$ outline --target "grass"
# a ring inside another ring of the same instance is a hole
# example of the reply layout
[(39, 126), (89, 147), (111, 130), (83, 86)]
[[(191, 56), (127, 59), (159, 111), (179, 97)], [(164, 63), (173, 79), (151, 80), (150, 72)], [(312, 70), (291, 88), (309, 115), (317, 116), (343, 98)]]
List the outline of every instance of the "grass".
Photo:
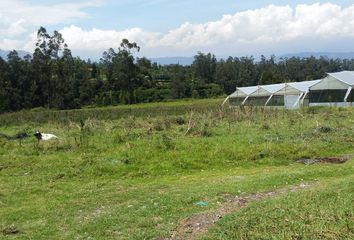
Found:
[[(89, 110), (41, 112), (37, 115), (30, 111), (0, 115), (0, 132), (11, 135), (24, 130), (30, 132), (37, 130), (54, 133), (60, 137), (60, 142), (47, 143), (43, 142), (36, 148), (34, 138), (26, 139), (21, 145), (16, 141), (0, 140), (0, 238), (23, 239), (162, 239), (170, 236), (181, 220), (193, 214), (215, 208), (224, 201), (223, 194), (239, 195), (280, 188), (305, 182), (317, 182), (313, 188), (252, 203), (237, 213), (232, 213), (213, 226), (209, 233), (200, 238), (210, 239), (353, 239), (353, 159), (341, 165), (331, 164), (304, 165), (294, 162), (298, 159), (350, 155), (354, 154), (354, 108), (315, 108), (290, 111), (266, 109), (220, 110), (215, 99), (210, 104), (204, 101), (154, 104)], [(209, 202), (205, 208), (193, 205), (199, 201)], [(188, 126), (192, 126), (191, 130), (186, 133)], [(134, 109), (125, 112), (121, 109)], [(121, 115), (114, 117), (118, 111)]]
[[(209, 235), (201, 239), (354, 239), (353, 205), (352, 201), (354, 197), (353, 176), (349, 176), (344, 178), (321, 181), (321, 185), (313, 189), (299, 193), (292, 193), (284, 197), (271, 199), (255, 203), (242, 211), (228, 216), (221, 221), (211, 230)], [(256, 214), (253, 209), (256, 209), (263, 214)]]
[(194, 100), (188, 99), (171, 102), (160, 102), (144, 104), (125, 105), (94, 108), (89, 108), (70, 110), (62, 110), (60, 111), (41, 108), (10, 113), (0, 114), (0, 124), (2, 125), (25, 124), (29, 122), (42, 123), (52, 122), (57, 123), (64, 123), (77, 122), (92, 118), (99, 120), (113, 120), (130, 116), (140, 117), (173, 115), (184, 114), (192, 109), (200, 111), (213, 107), (214, 108), (219, 105), (222, 100), (217, 98), (215, 99), (206, 99)]

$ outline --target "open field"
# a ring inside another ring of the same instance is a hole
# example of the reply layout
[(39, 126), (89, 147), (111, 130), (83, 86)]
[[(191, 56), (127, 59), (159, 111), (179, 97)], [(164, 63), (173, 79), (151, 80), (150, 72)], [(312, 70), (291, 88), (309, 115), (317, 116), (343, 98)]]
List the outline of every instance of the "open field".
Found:
[(193, 108), (196, 111), (201, 111), (212, 108), (216, 108), (224, 99), (214, 98), (216, 99), (207, 99), (193, 100), (189, 99), (172, 102), (160, 102), (145, 104), (123, 105), (116, 107), (86, 108), (78, 110), (66, 110), (58, 111), (41, 108), (30, 110), (23, 110), (18, 112), (2, 114), (0, 116), (0, 124), (3, 125), (12, 124), (22, 124), (30, 122), (40, 123), (53, 122), (67, 123), (70, 121), (76, 121), (85, 120), (89, 118), (93, 118), (97, 120), (115, 120), (120, 118), (124, 118), (128, 116), (143, 117), (152, 117), (168, 115), (175, 115), (184, 114)]
[[(0, 133), (11, 135), (24, 131), (31, 133), (37, 130), (58, 135), (61, 140), (52, 142), (41, 142), (37, 147), (35, 138), (31, 137), (21, 142), (0, 139), (0, 238), (9, 239), (239, 239), (354, 239), (354, 108), (313, 108), (294, 111), (248, 108), (221, 111), (217, 104), (221, 99), (214, 99), (209, 104), (207, 100), (159, 104), (153, 104), (101, 109), (87, 109), (72, 111), (29, 111), (0, 115)], [(296, 161), (300, 159), (323, 159), (327, 157), (343, 157), (349, 161), (341, 164), (321, 163), (307, 165)], [(220, 214), (216, 222), (206, 223), (213, 213)]]

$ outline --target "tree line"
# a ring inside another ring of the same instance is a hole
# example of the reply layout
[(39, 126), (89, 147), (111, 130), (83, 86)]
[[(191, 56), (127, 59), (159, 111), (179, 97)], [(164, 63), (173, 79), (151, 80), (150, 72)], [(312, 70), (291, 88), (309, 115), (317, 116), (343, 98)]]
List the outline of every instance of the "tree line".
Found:
[(211, 53), (206, 54), (198, 52), (191, 65), (185, 66), (176, 64), (161, 66), (144, 57), (140, 58), (134, 57), (141, 48), (135, 43), (124, 38), (117, 49), (111, 48), (104, 52), (99, 62), (93, 62), (74, 57), (58, 30), (50, 35), (43, 26), (38, 30), (36, 47), (33, 54), (20, 58), (15, 50), (11, 51), (5, 60), (0, 57), (0, 112), (5, 112), (42, 107), (56, 109), (69, 109), (80, 108), (84, 106), (106, 106), (111, 105), (161, 101), (172, 99), (191, 98), (209, 98), (232, 93), (236, 87), (285, 82), (310, 80), (323, 78), (327, 72), (332, 72), (344, 70), (354, 70), (354, 59), (348, 60), (322, 58), (301, 58), (295, 57), (282, 59), (278, 59), (274, 56), (267, 58), (263, 56), (257, 61), (252, 57), (231, 57), (219, 60)]

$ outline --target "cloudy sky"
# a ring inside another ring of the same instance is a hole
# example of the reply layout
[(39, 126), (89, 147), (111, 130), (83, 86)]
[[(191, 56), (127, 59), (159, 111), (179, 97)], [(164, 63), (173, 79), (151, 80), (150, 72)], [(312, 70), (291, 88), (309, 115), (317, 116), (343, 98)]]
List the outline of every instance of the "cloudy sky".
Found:
[(192, 56), (198, 51), (215, 53), (219, 57), (229, 56), (282, 54), (312, 51), (331, 52), (337, 51), (344, 52), (354, 51), (354, 0), (319, 1), (299, 0), (193, 0), (79, 0), (75, 1), (63, 0), (0, 0), (0, 49), (8, 50), (15, 49), (22, 49), (32, 52), (36, 41), (36, 32), (40, 26), (46, 27), (48, 31), (59, 30), (74, 54), (84, 57), (99, 58), (102, 52), (110, 47), (117, 48), (122, 38), (127, 38), (138, 43), (143, 51), (139, 54), (150, 57), (175, 56)]

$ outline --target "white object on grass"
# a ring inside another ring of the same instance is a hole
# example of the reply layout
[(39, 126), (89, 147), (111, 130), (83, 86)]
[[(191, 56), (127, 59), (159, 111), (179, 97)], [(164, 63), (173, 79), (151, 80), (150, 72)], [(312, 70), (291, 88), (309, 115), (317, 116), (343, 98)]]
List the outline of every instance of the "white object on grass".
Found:
[(38, 130), (34, 135), (37, 139), (39, 141), (41, 140), (46, 141), (56, 139), (60, 139), (55, 135), (54, 134), (40, 133)]

